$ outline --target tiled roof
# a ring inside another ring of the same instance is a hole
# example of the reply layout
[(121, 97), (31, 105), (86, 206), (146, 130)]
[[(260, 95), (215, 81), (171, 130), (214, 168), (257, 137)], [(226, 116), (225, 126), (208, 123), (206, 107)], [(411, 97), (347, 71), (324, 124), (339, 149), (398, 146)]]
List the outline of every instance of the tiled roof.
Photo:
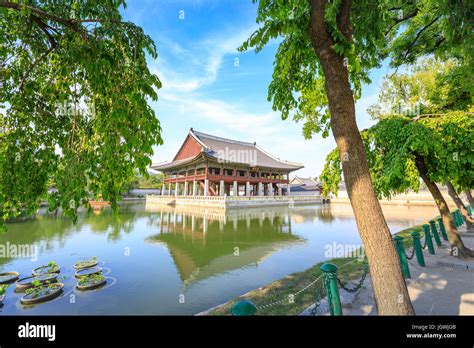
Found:
[(155, 170), (169, 169), (195, 160), (203, 155), (210, 157), (219, 162), (226, 163), (244, 164), (253, 167), (257, 167), (273, 169), (295, 170), (305, 167), (301, 164), (282, 160), (270, 154), (258, 146), (254, 143), (238, 141), (215, 136), (196, 131), (191, 129), (189, 134), (195, 138), (202, 145), (202, 152), (198, 155), (191, 158), (162, 164), (153, 165), (151, 168)]

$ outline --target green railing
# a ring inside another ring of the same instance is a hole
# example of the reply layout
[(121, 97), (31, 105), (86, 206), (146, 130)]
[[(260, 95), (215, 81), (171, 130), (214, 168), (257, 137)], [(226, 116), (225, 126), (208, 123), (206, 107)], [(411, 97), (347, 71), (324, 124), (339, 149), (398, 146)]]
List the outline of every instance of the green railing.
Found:
[[(350, 293), (358, 292), (362, 287), (369, 271), (368, 263), (365, 261), (363, 274), (355, 287), (349, 287), (340, 280), (337, 275), (338, 266), (330, 263), (325, 263), (319, 268), (324, 272), (309, 284), (295, 294), (295, 296), (313, 286), (317, 288), (314, 305), (310, 312), (310, 315), (317, 315), (320, 311), (320, 306), (323, 298), (327, 297), (330, 315), (339, 316), (343, 314), (342, 311), (339, 289), (343, 289)], [(439, 235), (435, 220), (430, 220), (429, 224), (422, 224), (424, 235), (423, 243), (421, 233), (415, 231), (411, 233), (412, 247), (410, 252), (405, 249), (404, 237), (398, 235), (394, 236), (394, 242), (399, 258), (402, 271), (404, 278), (411, 278), (410, 270), (408, 261), (415, 257), (419, 266), (426, 267), (423, 250), (427, 249), (429, 254), (435, 254), (435, 250), (433, 240), (434, 239), (438, 247), (442, 246), (440, 233), (444, 240), (448, 240), (445, 227), (441, 218), (437, 218), (439, 227)], [(289, 300), (286, 298), (260, 306), (255, 305), (252, 301), (242, 300), (235, 303), (231, 309), (231, 314), (235, 316), (255, 315), (261, 309), (280, 304)], [(452, 215), (456, 228), (465, 222), (459, 210), (455, 210)], [(340, 268), (358, 260), (353, 260), (339, 267)]]
[[(315, 304), (309, 314), (312, 315), (318, 315), (321, 310), (320, 306), (323, 299), (327, 296), (327, 300), (330, 314), (334, 316), (338, 316), (342, 315), (342, 309), (339, 291), (339, 287), (350, 293), (356, 293), (362, 288), (369, 270), (367, 262), (364, 263), (363, 273), (357, 284), (351, 288), (347, 284), (343, 284), (342, 280), (337, 275), (337, 270), (359, 260), (355, 259), (339, 267), (330, 263), (324, 263), (320, 268), (323, 273), (306, 286), (293, 295), (293, 300), (301, 293), (312, 287), (316, 287)], [(233, 304), (230, 311), (233, 316), (251, 316), (259, 313), (258, 311), (269, 307), (281, 304), (288, 303), (289, 298), (282, 299), (261, 305), (257, 305), (248, 300), (241, 300)]]

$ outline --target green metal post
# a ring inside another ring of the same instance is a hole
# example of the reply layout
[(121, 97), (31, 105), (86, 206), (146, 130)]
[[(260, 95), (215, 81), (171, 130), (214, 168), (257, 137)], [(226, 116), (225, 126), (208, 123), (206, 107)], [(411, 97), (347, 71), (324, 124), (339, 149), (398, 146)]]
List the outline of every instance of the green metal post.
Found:
[(441, 217), (437, 218), (439, 226), (443, 239), (446, 241), (448, 241), (448, 238), (446, 230), (443, 222)]
[(435, 252), (431, 235), (429, 225), (425, 224), (424, 223), (423, 228), (425, 235), (426, 243), (428, 250), (430, 254), (435, 254)]
[(434, 220), (430, 220), (429, 223), (431, 228), (431, 232), (434, 238), (437, 245), (438, 246), (442, 246), (442, 244), (439, 235), (437, 231), (435, 222)]
[(409, 270), (408, 261), (405, 252), (403, 242), (403, 237), (399, 236), (395, 236), (394, 238), (395, 244), (399, 257), (402, 270), (402, 275), (403, 273), (404, 278), (411, 278), (410, 272)]
[(415, 249), (415, 253), (418, 263), (421, 267), (425, 267), (425, 263), (423, 253), (423, 251), (420, 240), (420, 234), (416, 231), (411, 233), (413, 240), (413, 246)]
[(253, 316), (257, 310), (257, 308), (254, 304), (253, 302), (246, 300), (241, 300), (237, 302), (231, 307), (231, 314), (234, 316)]
[(460, 210), (458, 208), (457, 213), (457, 214), (459, 222), (459, 226), (463, 225), (464, 223), (464, 219)]
[(457, 229), (458, 226), (458, 223), (457, 218), (454, 212), (453, 213), (452, 211), (451, 216), (453, 220), (454, 225)]
[(459, 227), (459, 222), (455, 209), (451, 214), (454, 224), (456, 228)]
[(461, 226), (464, 222), (464, 219), (463, 219), (459, 209), (457, 209), (454, 211), (456, 222), (457, 220), (456, 227), (457, 227)]
[(328, 296), (328, 300), (330, 309), (330, 314), (334, 316), (342, 316), (342, 310), (337, 282), (337, 266), (333, 264), (329, 263), (325, 263), (319, 268), (324, 272), (326, 292)]

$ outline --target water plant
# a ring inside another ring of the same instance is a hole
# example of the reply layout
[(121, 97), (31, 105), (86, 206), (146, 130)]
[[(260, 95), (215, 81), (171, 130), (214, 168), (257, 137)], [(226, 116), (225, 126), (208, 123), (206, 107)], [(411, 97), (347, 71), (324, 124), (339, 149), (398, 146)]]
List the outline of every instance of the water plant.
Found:
[(89, 274), (91, 275), (84, 276), (80, 278), (77, 284), (81, 287), (97, 285), (105, 281), (105, 276), (101, 274)]
[(98, 257), (94, 257), (91, 259), (79, 261), (74, 264), (74, 268), (85, 268), (94, 266), (98, 263), (97, 258)]
[(6, 292), (7, 288), (10, 286), (8, 285), (0, 285), (0, 296), (3, 296)]
[(26, 290), (25, 294), (26, 294), (24, 298), (32, 299), (36, 299), (40, 297), (44, 297), (53, 293), (59, 290), (64, 285), (57, 283), (50, 283), (43, 285), (38, 280), (34, 280), (32, 283), (35, 285), (31, 288)]

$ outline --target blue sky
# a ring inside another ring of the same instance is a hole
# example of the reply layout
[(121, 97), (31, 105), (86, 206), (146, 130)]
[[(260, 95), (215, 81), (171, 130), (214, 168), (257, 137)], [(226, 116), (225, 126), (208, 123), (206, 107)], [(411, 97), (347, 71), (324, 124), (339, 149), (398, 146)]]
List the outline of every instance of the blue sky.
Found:
[[(336, 146), (331, 134), (327, 140), (316, 134), (311, 140), (305, 140), (301, 130), (302, 124), (296, 123), (290, 119), (283, 121), (278, 113), (272, 111), (271, 103), (267, 101), (267, 90), (273, 71), (273, 61), (278, 45), (278, 41), (270, 42), (258, 55), (253, 51), (240, 53), (235, 49), (258, 27), (255, 22), (257, 5), (247, 0), (128, 0), (126, 9), (122, 11), (124, 18), (141, 26), (156, 43), (159, 56), (157, 60), (149, 59), (149, 68), (161, 78), (163, 86), (158, 92), (159, 100), (152, 105), (162, 125), (164, 145), (154, 147), (155, 153), (152, 159), (154, 163), (171, 160), (177, 151), (191, 127), (202, 132), (249, 142), (256, 141), (259, 146), (282, 159), (303, 163), (306, 167), (293, 174), (301, 176), (318, 176), (323, 168), (325, 156)], [(375, 103), (383, 76), (390, 70), (385, 66), (372, 72), (372, 84), (364, 86), (362, 97), (356, 104), (358, 125), (361, 130), (372, 123), (366, 111), (367, 107)]]

